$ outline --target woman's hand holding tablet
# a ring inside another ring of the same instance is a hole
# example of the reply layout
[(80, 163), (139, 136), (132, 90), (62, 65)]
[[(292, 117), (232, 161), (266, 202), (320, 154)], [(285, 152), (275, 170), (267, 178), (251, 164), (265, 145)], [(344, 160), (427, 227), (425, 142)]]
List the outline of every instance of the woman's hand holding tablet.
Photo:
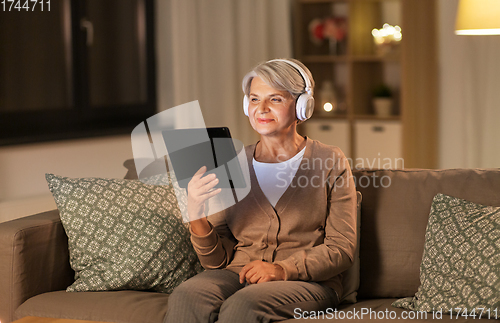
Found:
[(222, 188), (213, 189), (219, 181), (214, 173), (203, 176), (206, 172), (207, 168), (204, 166), (197, 171), (188, 184), (188, 213), (191, 225), (191, 230), (197, 235), (205, 235), (209, 233), (211, 229), (205, 216), (203, 216), (205, 211), (205, 204), (208, 199), (220, 193)]

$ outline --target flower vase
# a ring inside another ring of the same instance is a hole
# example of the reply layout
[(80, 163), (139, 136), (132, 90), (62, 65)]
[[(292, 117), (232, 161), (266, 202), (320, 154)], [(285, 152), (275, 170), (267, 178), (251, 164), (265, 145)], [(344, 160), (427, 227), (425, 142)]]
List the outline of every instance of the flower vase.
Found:
[(338, 49), (338, 44), (337, 40), (333, 38), (329, 38), (329, 54), (332, 55), (337, 55), (339, 54)]

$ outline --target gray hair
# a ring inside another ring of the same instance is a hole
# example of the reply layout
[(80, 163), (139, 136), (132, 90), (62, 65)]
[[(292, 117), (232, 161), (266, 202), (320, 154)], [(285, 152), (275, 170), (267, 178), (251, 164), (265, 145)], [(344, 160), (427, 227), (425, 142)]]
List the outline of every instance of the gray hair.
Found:
[[(290, 93), (295, 100), (300, 94), (305, 93), (306, 84), (300, 72), (292, 65), (284, 61), (276, 60), (271, 60), (258, 65), (251, 71), (244, 76), (242, 83), (242, 88), (245, 95), (248, 96), (250, 92), (251, 83), (254, 77), (259, 77), (268, 85), (280, 91), (286, 91)], [(307, 67), (301, 62), (295, 59), (286, 59), (300, 66), (308, 78), (311, 84), (311, 95), (313, 95), (315, 83), (311, 73)]]

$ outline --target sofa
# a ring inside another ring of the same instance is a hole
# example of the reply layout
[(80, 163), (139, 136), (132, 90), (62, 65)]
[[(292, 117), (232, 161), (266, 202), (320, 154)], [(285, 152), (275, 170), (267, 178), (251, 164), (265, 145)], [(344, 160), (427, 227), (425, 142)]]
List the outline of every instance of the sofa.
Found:
[[(341, 304), (337, 310), (344, 312), (343, 319), (389, 321), (410, 318), (417, 322), (436, 321), (430, 312), (427, 317), (415, 317), (415, 313), (390, 306), (398, 298), (413, 296), (420, 285), (419, 275), (424, 245), (426, 227), (433, 198), (438, 192), (485, 205), (500, 206), (500, 169), (457, 169), (435, 170), (416, 169), (394, 170), (353, 170), (357, 188), (362, 194), (359, 253), (360, 257), (360, 281), (356, 303)], [(140, 291), (68, 292), (64, 290), (73, 282), (74, 274), (69, 264), (68, 243), (57, 209), (0, 224), (0, 322), (5, 323), (27, 316), (36, 316), (124, 323), (161, 323), (166, 312), (168, 304), (168, 294)], [(129, 160), (124, 165), (129, 170), (125, 178), (136, 178), (133, 162)], [(457, 321), (476, 321), (472, 318), (452, 317)], [(332, 321), (329, 316), (323, 316), (316, 321)], [(303, 317), (297, 320), (292, 319), (285, 322), (310, 321)], [(377, 317), (360, 314), (373, 312)]]

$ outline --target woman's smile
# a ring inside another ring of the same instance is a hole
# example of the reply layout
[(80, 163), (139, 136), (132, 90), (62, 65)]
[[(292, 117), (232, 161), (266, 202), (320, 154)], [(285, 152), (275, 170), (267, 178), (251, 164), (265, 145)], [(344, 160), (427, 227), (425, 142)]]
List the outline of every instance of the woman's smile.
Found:
[(271, 122), (275, 120), (274, 119), (266, 118), (257, 118), (258, 122), (261, 124), (266, 124)]

